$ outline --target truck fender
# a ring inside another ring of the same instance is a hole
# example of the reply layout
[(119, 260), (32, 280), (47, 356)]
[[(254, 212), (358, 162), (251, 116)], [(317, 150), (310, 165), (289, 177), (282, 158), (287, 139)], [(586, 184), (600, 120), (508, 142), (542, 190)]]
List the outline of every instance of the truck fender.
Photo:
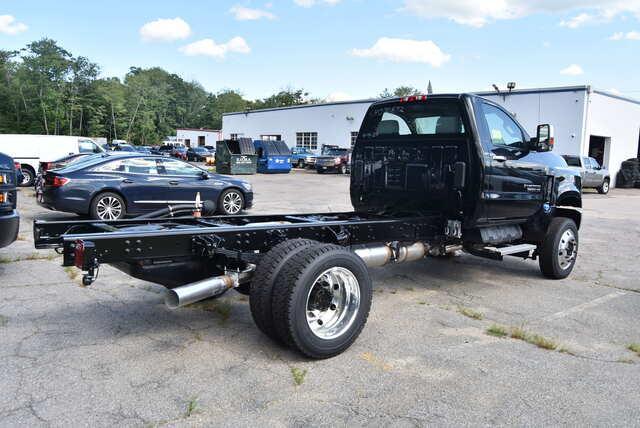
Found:
[(554, 213), (554, 217), (561, 217), (568, 218), (574, 221), (578, 229), (580, 229), (581, 221), (581, 213), (579, 210), (568, 208), (555, 208)]

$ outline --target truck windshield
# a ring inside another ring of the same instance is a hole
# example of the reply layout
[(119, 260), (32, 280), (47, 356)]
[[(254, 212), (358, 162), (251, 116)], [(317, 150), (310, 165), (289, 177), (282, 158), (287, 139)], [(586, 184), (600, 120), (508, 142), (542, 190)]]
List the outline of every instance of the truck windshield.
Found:
[(371, 139), (382, 138), (386, 139), (409, 136), (424, 135), (464, 135), (465, 131), (460, 108), (458, 102), (449, 100), (431, 100), (433, 101), (404, 103), (400, 101), (373, 106), (367, 113), (363, 123), (360, 138)]
[(578, 156), (571, 156), (565, 155), (564, 158), (567, 163), (568, 166), (576, 167), (580, 167), (580, 160)]

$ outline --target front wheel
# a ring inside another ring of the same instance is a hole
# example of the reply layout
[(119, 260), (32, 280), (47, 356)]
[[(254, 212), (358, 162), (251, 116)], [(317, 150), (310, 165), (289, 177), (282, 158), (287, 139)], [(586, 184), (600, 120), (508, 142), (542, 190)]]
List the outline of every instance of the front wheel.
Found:
[(300, 160), (302, 159), (298, 160), (297, 164), (297, 168), (303, 169), (305, 168), (305, 164), (304, 160)]
[(239, 213), (244, 207), (244, 197), (241, 191), (234, 189), (227, 189), (222, 193), (220, 197), (219, 210), (222, 214), (227, 215), (234, 215)]
[(606, 194), (609, 192), (610, 186), (610, 181), (608, 178), (604, 180), (601, 186), (597, 188), (598, 193), (601, 194)]
[(118, 220), (124, 217), (126, 213), (125, 203), (122, 197), (116, 193), (106, 192), (97, 196), (93, 201), (90, 208), (90, 214), (93, 219), (106, 220)]
[(538, 248), (540, 269), (545, 277), (553, 279), (562, 279), (567, 277), (574, 268), (578, 251), (578, 231), (576, 225), (573, 220), (567, 218), (557, 217), (551, 221), (543, 242)]
[(345, 175), (347, 174), (347, 166), (345, 165), (341, 165), (339, 169), (340, 174)]
[(319, 359), (332, 357), (345, 351), (356, 340), (366, 323), (371, 305), (372, 295), (372, 286), (366, 265), (355, 253), (335, 245), (318, 245), (303, 249), (286, 262), (274, 286), (272, 297), (272, 314), (275, 330), (281, 340), (292, 348), (309, 357)]

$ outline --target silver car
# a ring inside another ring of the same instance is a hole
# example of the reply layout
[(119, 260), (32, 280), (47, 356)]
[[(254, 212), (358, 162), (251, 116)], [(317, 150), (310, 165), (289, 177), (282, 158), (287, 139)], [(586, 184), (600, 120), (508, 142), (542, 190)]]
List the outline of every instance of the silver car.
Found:
[(562, 155), (569, 167), (579, 170), (582, 178), (582, 188), (595, 188), (601, 194), (607, 194), (610, 187), (610, 172), (605, 168), (603, 168), (593, 157), (570, 155)]

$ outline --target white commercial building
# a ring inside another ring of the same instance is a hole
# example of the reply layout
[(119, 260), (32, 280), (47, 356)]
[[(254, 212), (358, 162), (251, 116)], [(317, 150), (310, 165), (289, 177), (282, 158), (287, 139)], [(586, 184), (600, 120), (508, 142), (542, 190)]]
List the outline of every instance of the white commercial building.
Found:
[(305, 147), (315, 151), (325, 144), (337, 145), (349, 148), (356, 137), (365, 114), (369, 106), (374, 100), (355, 101), (314, 104), (223, 114), (223, 134), (226, 139), (233, 139), (243, 137), (266, 140), (283, 140), (291, 147)]
[(206, 129), (202, 128), (198, 129), (188, 128), (178, 128), (176, 131), (176, 141), (183, 144), (188, 147), (205, 146), (216, 146), (216, 142), (222, 139), (222, 132), (218, 130)]
[[(477, 94), (502, 105), (517, 118), (531, 136), (535, 136), (537, 125), (543, 123), (554, 124), (556, 141), (554, 151), (560, 154), (584, 155), (593, 157), (610, 170), (613, 183), (622, 163), (626, 159), (640, 156), (640, 101), (593, 89), (589, 86), (566, 87), (517, 90), (510, 92), (482, 92)], [(355, 101), (297, 106), (224, 114), (223, 119), (223, 138), (249, 137), (255, 139), (271, 139), (284, 140), (290, 147), (297, 146), (307, 147), (316, 150), (323, 144), (336, 144), (348, 148), (355, 139), (366, 110), (374, 100)]]

